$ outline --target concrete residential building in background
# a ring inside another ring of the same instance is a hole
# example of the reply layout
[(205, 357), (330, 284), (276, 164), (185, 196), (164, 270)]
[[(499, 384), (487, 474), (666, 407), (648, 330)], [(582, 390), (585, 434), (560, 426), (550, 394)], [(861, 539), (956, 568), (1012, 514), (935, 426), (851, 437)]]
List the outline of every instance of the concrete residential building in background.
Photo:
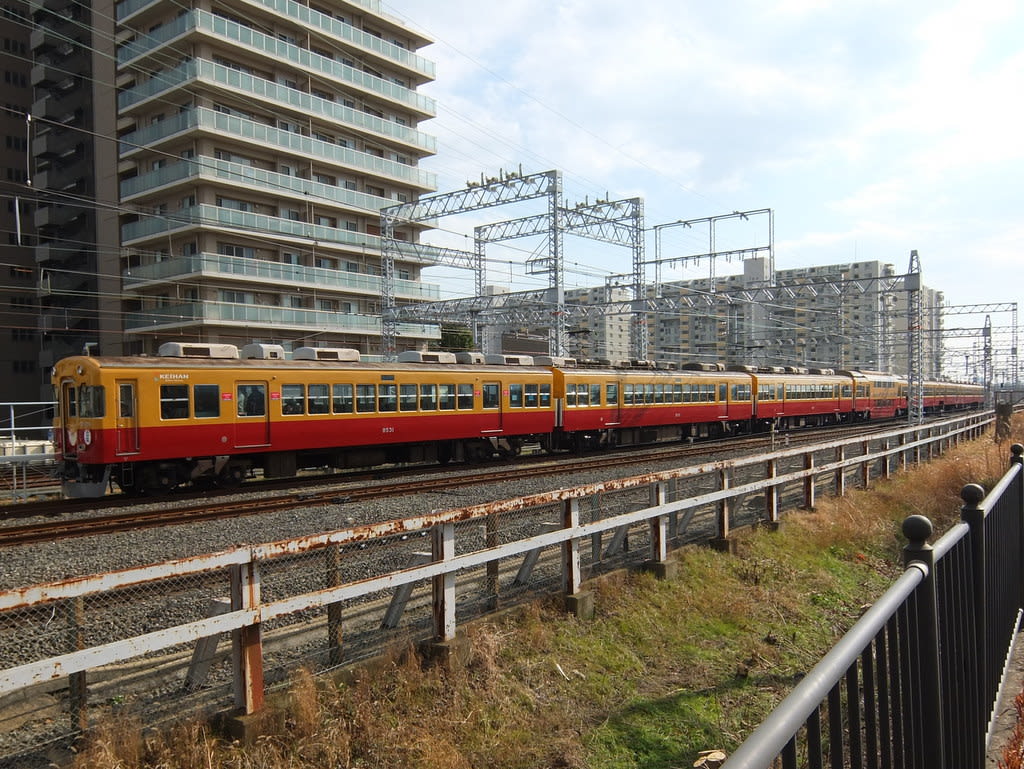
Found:
[[(673, 361), (722, 361), (735, 364), (854, 368), (868, 370), (907, 371), (907, 298), (893, 265), (874, 260), (776, 271), (769, 277), (765, 258), (745, 259), (743, 273), (717, 278), (713, 288), (707, 279), (666, 283), (660, 286), (662, 297), (690, 297), (693, 305), (678, 313), (651, 315), (648, 320), (653, 357)], [(940, 312), (942, 293), (922, 287), (924, 312), (923, 358), (925, 378), (938, 378), (941, 367)], [(744, 300), (742, 291), (770, 285), (777, 298), (774, 302)]]

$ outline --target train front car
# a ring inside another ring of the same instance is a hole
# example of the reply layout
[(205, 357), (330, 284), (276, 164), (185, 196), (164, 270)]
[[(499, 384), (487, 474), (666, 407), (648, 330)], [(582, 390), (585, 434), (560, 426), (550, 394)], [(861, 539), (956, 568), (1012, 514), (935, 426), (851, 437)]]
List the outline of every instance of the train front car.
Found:
[(55, 474), (61, 481), (63, 493), (69, 497), (98, 497), (105, 493), (109, 483), (111, 449), (117, 430), (108, 402), (109, 395), (101, 359), (85, 356), (74, 356), (58, 361), (53, 368), (52, 381), (56, 403), (53, 430), (56, 455)]

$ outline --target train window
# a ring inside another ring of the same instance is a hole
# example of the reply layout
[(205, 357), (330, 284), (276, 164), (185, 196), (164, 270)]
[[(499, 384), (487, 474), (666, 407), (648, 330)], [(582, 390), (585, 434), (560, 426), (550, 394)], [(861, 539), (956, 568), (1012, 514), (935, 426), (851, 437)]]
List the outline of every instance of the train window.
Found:
[(381, 412), (394, 412), (397, 410), (398, 396), (398, 389), (396, 384), (380, 384), (378, 388), (378, 410)]
[(376, 407), (376, 386), (373, 384), (360, 384), (356, 386), (356, 411), (360, 413), (370, 413), (375, 411)]
[[(724, 382), (718, 385), (718, 402), (725, 402), (727, 399), (727, 386)], [(710, 400), (714, 401), (714, 397)]]
[(664, 384), (657, 384), (655, 392), (655, 402), (661, 404), (666, 403), (666, 388)]
[(589, 389), (587, 384), (578, 384), (576, 387), (576, 405), (585, 407), (589, 405)]
[(196, 418), (218, 418), (220, 415), (220, 389), (219, 385), (211, 384), (197, 384), (193, 386), (193, 392), (194, 414)]
[(237, 408), (239, 416), (264, 416), (266, 413), (266, 406), (265, 385), (259, 384), (239, 384), (237, 388)]
[(575, 406), (577, 401), (576, 400), (576, 387), (574, 383), (566, 384), (566, 406)]
[(420, 410), (435, 410), (437, 407), (437, 394), (436, 385), (430, 384), (424, 384), (420, 386)]
[(463, 383), (458, 385), (458, 408), (462, 410), (472, 410), (474, 406), (474, 392), (473, 385), (469, 383)]
[(525, 387), (525, 406), (529, 408), (534, 408), (538, 406), (539, 401), (538, 388), (538, 384), (527, 384)]
[(134, 389), (133, 385), (128, 383), (119, 383), (118, 416), (121, 418), (132, 418), (135, 416)]
[(160, 413), (162, 419), (187, 419), (189, 415), (189, 400), (188, 385), (160, 385)]
[(352, 384), (334, 384), (332, 388), (332, 406), (334, 413), (353, 413), (354, 409), (353, 388)]
[(683, 387), (681, 383), (674, 383), (672, 386), (672, 399), (674, 403), (683, 403)]
[(653, 404), (655, 401), (655, 386), (652, 382), (652, 384), (646, 384), (644, 387), (644, 402), (647, 404)]
[(601, 404), (601, 384), (590, 384), (590, 403), (596, 406)]
[(308, 389), (307, 410), (309, 414), (325, 414), (329, 413), (328, 385), (324, 384), (309, 384)]
[(401, 411), (417, 411), (417, 399), (418, 389), (416, 384), (401, 384), (399, 387), (399, 407)]
[(606, 383), (605, 388), (605, 401), (607, 405), (612, 406), (618, 405), (618, 383), (614, 382)]
[(82, 386), (79, 390), (79, 416), (87, 418), (99, 418), (105, 416), (105, 390), (103, 386)]
[(301, 384), (282, 384), (282, 413), (286, 415), (299, 415), (304, 413), (305, 389), (305, 385)]
[(732, 386), (732, 401), (749, 401), (751, 398), (751, 386), (748, 384), (737, 384)]
[(509, 385), (509, 403), (510, 407), (520, 408), (524, 406), (523, 393), (523, 384), (514, 383)]
[(540, 387), (540, 406), (543, 408), (549, 408), (551, 405), (551, 384), (542, 384)]
[(483, 403), (483, 408), (488, 409), (495, 409), (500, 408), (500, 387), (498, 383), (484, 383), (482, 387)]
[(438, 394), (439, 408), (442, 410), (455, 410), (456, 406), (456, 388), (454, 384), (441, 384), (438, 388)]

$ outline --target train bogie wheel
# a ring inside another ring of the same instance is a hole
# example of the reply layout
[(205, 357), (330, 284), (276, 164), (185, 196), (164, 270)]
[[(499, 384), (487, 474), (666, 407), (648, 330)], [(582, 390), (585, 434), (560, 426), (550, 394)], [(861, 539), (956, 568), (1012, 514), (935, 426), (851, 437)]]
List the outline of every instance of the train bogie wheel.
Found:
[(222, 469), (217, 478), (218, 485), (223, 488), (235, 488), (241, 485), (245, 478), (246, 472), (246, 468), (240, 464), (229, 464)]

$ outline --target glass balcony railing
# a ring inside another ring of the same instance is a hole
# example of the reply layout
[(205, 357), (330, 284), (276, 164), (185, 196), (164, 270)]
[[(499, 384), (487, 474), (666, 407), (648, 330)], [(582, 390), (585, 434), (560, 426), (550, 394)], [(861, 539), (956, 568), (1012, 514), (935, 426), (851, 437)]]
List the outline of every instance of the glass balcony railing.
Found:
[(305, 155), (312, 159), (350, 167), (366, 172), (399, 180), (423, 189), (436, 190), (436, 175), (407, 165), (271, 126), (204, 108), (184, 112), (121, 137), (120, 150), (122, 156), (128, 156), (140, 146), (146, 146), (186, 130), (200, 128)]
[[(369, 34), (337, 19), (314, 10), (291, 0), (254, 0), (268, 8), (341, 39), (386, 58), (400, 63), (433, 80), (436, 73), (434, 62), (374, 35)], [(380, 15), (382, 10), (379, 2), (368, 2), (359, 2)]]
[(338, 186), (269, 171), (251, 166), (227, 161), (207, 156), (200, 156), (194, 159), (184, 160), (154, 171), (124, 180), (120, 183), (121, 199), (127, 200), (137, 195), (177, 181), (204, 179), (225, 181), (263, 190), (276, 196), (286, 195), (290, 192), (306, 201), (327, 201), (354, 208), (362, 212), (378, 211), (384, 207), (395, 205), (394, 200), (346, 189)]
[[(116, 4), (116, 18), (120, 22), (132, 15), (141, 9), (153, 3), (157, 2), (157, 0), (124, 0)], [(356, 0), (356, 2), (361, 2), (361, 0)]]
[[(278, 217), (205, 204), (183, 208), (173, 213), (151, 216), (121, 225), (121, 237), (123, 245), (181, 228), (198, 226), (235, 228), (255, 233), (274, 234), (362, 249), (368, 248), (380, 252), (382, 239), (378, 236)], [(425, 264), (436, 264), (445, 250), (420, 244), (406, 245), (399, 242), (396, 247), (403, 258)]]
[[(208, 253), (178, 257), (122, 271), (122, 277), (126, 289), (144, 283), (182, 279), (193, 276), (240, 277), (294, 287), (331, 289), (341, 291), (379, 295), (381, 291), (381, 280), (379, 276), (275, 262), (258, 259)], [(395, 280), (395, 296), (420, 301), (437, 301), (440, 297), (440, 286), (408, 280)]]
[[(322, 332), (354, 333), (366, 335), (380, 335), (382, 322), (378, 316), (352, 314), (314, 310), (216, 302), (196, 302), (155, 308), (150, 310), (126, 313), (125, 330), (133, 332), (212, 324), (243, 324), (255, 333), (260, 327), (279, 329), (287, 327), (305, 331), (313, 329)], [(431, 339), (440, 339), (440, 327), (432, 324), (406, 324), (398, 324), (397, 333), (401, 336)]]
[[(287, 60), (309, 71), (330, 77), (344, 87), (356, 86), (374, 94), (429, 116), (436, 116), (436, 101), (404, 86), (364, 72), (296, 45), (256, 31), (205, 11), (192, 11), (158, 28), (140, 40), (130, 42), (119, 48), (118, 57), (122, 64), (190, 30), (199, 28), (237, 44), (245, 45), (261, 55), (269, 55)], [(290, 89), (240, 71), (224, 67), (245, 90), (309, 109), (317, 108), (321, 111), (346, 109), (327, 100), (324, 104), (311, 106), (313, 97), (301, 91)], [(125, 96), (152, 84), (154, 80), (167, 82), (167, 87), (174, 87), (180, 83), (172, 77), (172, 72), (159, 73), (142, 85), (119, 94), (119, 105), (122, 109), (153, 94), (131, 98)], [(217, 73), (212, 76), (216, 82), (225, 82), (225, 73)], [(208, 69), (199, 73), (205, 77), (212, 77)], [(213, 66), (211, 61), (193, 60)]]
[[(139, 37), (119, 47), (117, 51), (118, 64), (122, 66), (141, 56), (150, 54), (161, 46), (194, 29), (200, 29), (253, 48), (262, 53), (268, 53), (332, 76), (347, 83), (351, 81), (348, 70), (330, 59), (314, 54), (294, 44), (258, 32), (248, 27), (202, 10), (192, 10), (147, 32), (140, 32)], [(257, 0), (277, 13), (285, 14), (307, 25), (312, 26), (416, 71), (432, 79), (434, 75), (433, 63), (407, 50), (331, 17), (289, 0)]]

